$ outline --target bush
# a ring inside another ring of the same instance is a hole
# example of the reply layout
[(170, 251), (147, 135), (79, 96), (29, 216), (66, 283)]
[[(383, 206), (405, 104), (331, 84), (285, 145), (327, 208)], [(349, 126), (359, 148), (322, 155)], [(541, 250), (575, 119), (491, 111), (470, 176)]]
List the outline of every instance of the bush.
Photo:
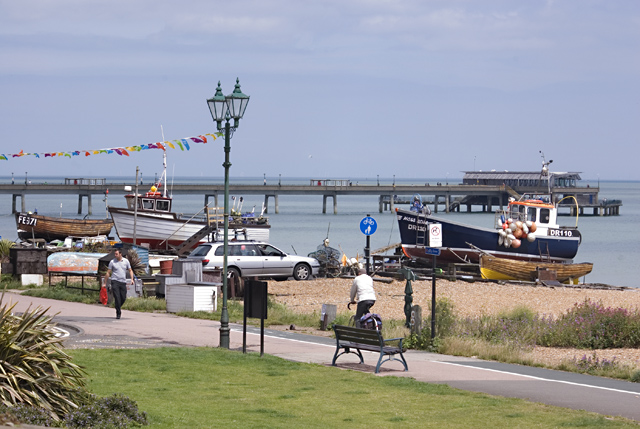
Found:
[(9, 262), (10, 253), (10, 249), (15, 246), (15, 242), (11, 241), (7, 239), (0, 239), (0, 262)]
[(148, 424), (146, 413), (139, 411), (136, 403), (127, 397), (117, 394), (101, 399), (93, 395), (88, 395), (84, 404), (77, 409), (61, 417), (61, 421), (54, 420), (45, 409), (25, 404), (20, 404), (10, 407), (0, 404), (0, 424), (7, 422), (14, 424), (19, 423), (49, 427), (88, 428), (101, 429), (124, 428)]
[[(0, 402), (8, 406), (26, 404), (42, 408), (54, 419), (58, 419), (69, 411), (79, 406), (86, 398), (84, 371), (79, 366), (73, 363), (70, 356), (63, 351), (62, 340), (56, 337), (56, 332), (52, 329), (51, 317), (45, 315), (47, 310), (39, 307), (34, 310), (28, 309), (20, 316), (12, 314), (15, 303), (11, 306), (3, 305), (0, 309), (0, 359), (2, 371), (0, 373)], [(3, 295), (0, 300), (2, 306)]]
[(64, 418), (63, 422), (67, 427), (74, 428), (84, 428), (89, 427), (96, 428), (126, 428), (133, 423), (139, 425), (147, 425), (147, 420), (146, 413), (140, 413), (136, 403), (127, 397), (117, 394), (115, 394), (109, 397), (101, 398), (92, 397), (85, 405), (70, 413)]
[(478, 338), (496, 344), (505, 344), (518, 347), (529, 347), (535, 344), (540, 331), (549, 323), (549, 319), (541, 318), (527, 307), (522, 306), (514, 309), (508, 312), (504, 312), (496, 316), (482, 316), (460, 320), (457, 327), (457, 333), (463, 337)]
[(632, 311), (622, 308), (605, 307), (600, 303), (594, 303), (587, 299), (583, 303), (577, 304), (540, 335), (539, 344), (552, 347), (570, 347), (590, 349), (619, 348), (634, 348), (640, 346), (640, 314), (638, 310)]
[(436, 299), (436, 306), (435, 310), (436, 318), (436, 338), (432, 340), (431, 335), (431, 305), (429, 305), (427, 317), (423, 318), (423, 328), (419, 334), (412, 334), (406, 339), (405, 343), (408, 348), (412, 348), (433, 351), (437, 351), (440, 343), (440, 339), (453, 334), (457, 323), (453, 303), (446, 298)]

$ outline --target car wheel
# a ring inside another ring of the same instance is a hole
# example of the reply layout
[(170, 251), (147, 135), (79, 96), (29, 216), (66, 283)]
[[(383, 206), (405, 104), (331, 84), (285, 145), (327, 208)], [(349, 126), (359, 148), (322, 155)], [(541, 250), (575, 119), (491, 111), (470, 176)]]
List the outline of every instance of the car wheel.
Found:
[(301, 280), (309, 280), (311, 277), (311, 269), (309, 265), (303, 263), (299, 263), (301, 264), (298, 264), (294, 267), (293, 276), (296, 280), (300, 281)]
[[(232, 296), (237, 297), (244, 296), (244, 283), (241, 277), (240, 272), (237, 268), (233, 267), (228, 267), (227, 271), (228, 279), (228, 286), (230, 287), (229, 292)], [(230, 289), (233, 288), (233, 291)]]
[(228, 266), (227, 271), (228, 278), (234, 278), (234, 277), (238, 279), (241, 277), (238, 269), (233, 267), (229, 267)]

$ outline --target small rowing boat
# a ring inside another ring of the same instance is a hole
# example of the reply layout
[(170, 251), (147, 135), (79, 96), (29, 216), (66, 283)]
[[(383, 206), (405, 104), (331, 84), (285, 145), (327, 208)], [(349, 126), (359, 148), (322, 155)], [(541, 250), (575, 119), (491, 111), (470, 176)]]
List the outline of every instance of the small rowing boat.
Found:
[(15, 216), (19, 239), (26, 240), (32, 238), (40, 238), (48, 241), (57, 240), (63, 240), (67, 237), (71, 236), (82, 237), (90, 237), (102, 235), (109, 235), (114, 223), (111, 219), (75, 219), (45, 216), (32, 213), (16, 213)]
[(584, 276), (592, 271), (593, 263), (546, 263), (534, 261), (524, 261), (495, 257), (484, 253), (480, 257), (480, 269), (482, 277), (486, 279), (499, 280), (510, 280), (535, 281), (537, 277), (539, 269), (545, 269), (551, 271), (555, 271), (557, 281), (565, 283), (575, 283), (579, 278)]

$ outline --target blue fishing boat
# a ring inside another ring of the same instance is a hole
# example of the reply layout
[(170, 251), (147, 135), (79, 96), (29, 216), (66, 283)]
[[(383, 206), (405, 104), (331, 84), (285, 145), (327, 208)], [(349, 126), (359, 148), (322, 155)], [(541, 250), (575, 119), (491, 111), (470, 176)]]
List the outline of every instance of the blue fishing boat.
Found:
[(479, 263), (480, 254), (485, 253), (502, 258), (530, 261), (557, 262), (571, 262), (576, 255), (581, 241), (581, 236), (576, 226), (570, 227), (557, 225), (557, 205), (552, 203), (546, 198), (524, 196), (521, 200), (510, 199), (507, 209), (496, 213), (494, 228), (486, 228), (465, 224), (434, 216), (425, 208), (412, 206), (410, 210), (396, 209), (403, 251), (408, 257), (422, 259), (432, 258), (425, 252), (429, 245), (429, 224), (440, 224), (442, 243), (438, 263), (455, 262)]

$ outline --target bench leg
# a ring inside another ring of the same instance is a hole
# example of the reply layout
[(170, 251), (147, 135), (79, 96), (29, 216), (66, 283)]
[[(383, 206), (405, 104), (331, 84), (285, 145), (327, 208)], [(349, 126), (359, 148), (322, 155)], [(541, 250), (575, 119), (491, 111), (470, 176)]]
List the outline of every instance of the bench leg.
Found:
[(408, 371), (408, 366), (402, 352), (399, 352), (401, 353), (397, 353), (400, 355), (401, 359), (399, 359), (392, 357), (394, 355), (386, 355), (389, 357), (383, 361), (384, 353), (380, 353), (380, 355), (377, 366), (376, 367), (375, 373), (379, 373), (379, 370), (382, 363), (392, 360), (398, 361), (402, 363), (404, 367), (404, 371)]
[(336, 366), (336, 361), (338, 357), (344, 354), (352, 353), (357, 354), (360, 360), (360, 364), (364, 363), (363, 355), (359, 349), (355, 349), (355, 351), (351, 351), (351, 347), (345, 347), (343, 348), (346, 350), (340, 353), (339, 352), (342, 347), (341, 346), (337, 346), (332, 362), (332, 366)]

